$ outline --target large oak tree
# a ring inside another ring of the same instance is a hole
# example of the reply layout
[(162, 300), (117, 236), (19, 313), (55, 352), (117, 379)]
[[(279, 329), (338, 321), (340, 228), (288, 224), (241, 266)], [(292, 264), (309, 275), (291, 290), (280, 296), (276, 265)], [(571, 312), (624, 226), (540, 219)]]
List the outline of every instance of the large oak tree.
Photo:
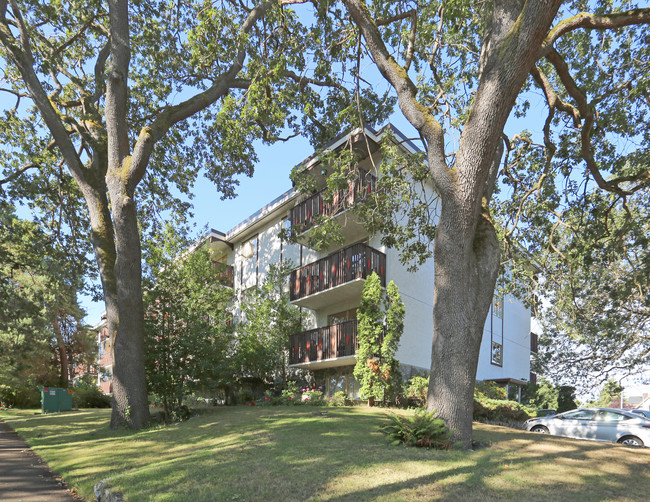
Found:
[[(277, 1), (174, 2), (111, 0), (80, 0), (44, 3), (37, 0), (1, 0), (0, 5), (0, 56), (4, 62), (2, 91), (13, 100), (6, 107), (0, 132), (4, 144), (2, 194), (29, 206), (44, 219), (59, 220), (59, 231), (81, 235), (85, 220), (78, 201), (83, 200), (89, 223), (91, 243), (101, 283), (113, 353), (113, 408), (111, 426), (141, 427), (149, 418), (143, 361), (143, 312), (140, 232), (151, 227), (150, 215), (187, 208), (176, 195), (191, 195), (191, 186), (201, 169), (225, 196), (234, 196), (235, 174), (251, 174), (255, 160), (254, 141), (276, 141), (284, 130), (294, 136), (302, 123), (309, 125), (314, 139), (331, 134), (325, 125), (337, 122), (336, 105), (323, 120), (318, 111), (325, 104), (345, 103), (346, 90), (332, 81), (328, 53), (336, 50), (318, 30), (311, 32), (301, 27), (294, 14)], [(320, 62), (309, 71), (305, 67), (318, 55)], [(303, 121), (290, 113), (299, 108)], [(313, 93), (310, 86), (327, 90)]]
[[(647, 192), (650, 179), (645, 146), (641, 141), (647, 127), (648, 98), (648, 28), (650, 8), (636, 8), (629, 3), (500, 0), (485, 2), (448, 1), (438, 2), (341, 0), (359, 34), (360, 58), (369, 57), (396, 94), (401, 112), (418, 132), (425, 152), (428, 179), (438, 196), (433, 253), (435, 259), (432, 354), (427, 409), (436, 410), (468, 448), (471, 444), (473, 390), (484, 323), (492, 301), (502, 258), (502, 237), (513, 248), (525, 248), (529, 244), (514, 231), (526, 201), (551, 199), (556, 205), (539, 203), (526, 221), (529, 225), (550, 222), (538, 236), (552, 248), (552, 226), (563, 224), (558, 205), (577, 203), (564, 192), (562, 184), (575, 188), (573, 195), (598, 189), (615, 196), (615, 203), (623, 205), (638, 193)], [(427, 252), (413, 231), (417, 224), (426, 224), (423, 235), (433, 235), (430, 216), (420, 211), (398, 210), (403, 225), (387, 220), (373, 223), (393, 244), (404, 246), (410, 259)], [(529, 113), (527, 97), (533, 86), (542, 91), (549, 112), (547, 117), (531, 114), (529, 118), (538, 119), (545, 133), (536, 146), (526, 133), (508, 139), (503, 132), (509, 117)], [(495, 225), (491, 210), (500, 171), (510, 182), (510, 190), (502, 193), (500, 202), (518, 200), (520, 205), (507, 205), (506, 215), (511, 218), (504, 228)], [(599, 115), (599, 106), (609, 113), (613, 99), (618, 99), (618, 107), (631, 107), (635, 119), (606, 120)], [(612, 146), (614, 136), (634, 142), (633, 152)], [(376, 207), (392, 207), (379, 198)], [(529, 174), (525, 179), (516, 177), (523, 172)]]

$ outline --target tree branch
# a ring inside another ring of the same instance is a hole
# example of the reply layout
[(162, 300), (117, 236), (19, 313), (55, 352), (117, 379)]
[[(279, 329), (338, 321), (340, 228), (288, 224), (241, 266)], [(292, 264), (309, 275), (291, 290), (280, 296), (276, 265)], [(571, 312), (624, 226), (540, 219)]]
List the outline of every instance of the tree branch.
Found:
[(416, 100), (417, 88), (409, 77), (407, 71), (394, 60), (387, 50), (377, 26), (363, 0), (342, 0), (365, 39), (368, 49), (381, 73), (396, 91), (400, 108), (406, 117), (426, 140), (429, 146), (428, 152), (429, 169), (436, 184), (440, 190), (448, 190), (451, 186), (450, 174), (445, 161), (444, 150), (444, 134), (441, 126), (431, 114), (429, 110)]
[(599, 15), (583, 12), (561, 22), (551, 30), (542, 45), (539, 56), (540, 58), (546, 56), (552, 49), (555, 42), (565, 34), (580, 28), (602, 30), (613, 29), (626, 26), (638, 24), (650, 24), (650, 8), (636, 9), (618, 13)]
[(23, 173), (29, 169), (35, 168), (39, 169), (42, 167), (36, 163), (29, 163), (24, 166), (17, 171), (12, 173), (4, 179), (0, 179), (0, 186), (6, 183), (14, 180), (20, 176)]
[(92, 16), (89, 20), (85, 22), (75, 34), (69, 39), (57, 48), (53, 48), (50, 55), (53, 59), (55, 57), (76, 41), (82, 37), (88, 28), (92, 26), (97, 16)]
[[(143, 128), (135, 145), (128, 174), (129, 190), (134, 190), (137, 185), (144, 175), (147, 163), (155, 144), (172, 126), (209, 106), (228, 93), (231, 88), (241, 86), (242, 80), (236, 78), (243, 67), (246, 55), (246, 47), (242, 43), (229, 69), (217, 77), (214, 84), (209, 88), (176, 105), (166, 107), (154, 120), (150, 127)], [(241, 34), (248, 34), (259, 19), (263, 17), (272, 6), (272, 2), (264, 2), (251, 10), (240, 29)]]
[(73, 144), (58, 114), (54, 108), (41, 84), (39, 79), (34, 70), (34, 61), (26, 28), (21, 16), (19, 9), (14, 0), (9, 0), (15, 18), (19, 26), (20, 42), (15, 39), (9, 26), (6, 16), (7, 0), (0, 4), (0, 41), (15, 64), (23, 79), (32, 99), (42, 115), (44, 120), (72, 175), (83, 190), (86, 185), (83, 165), (77, 155)]
[[(608, 181), (604, 179), (593, 155), (591, 140), (592, 133), (595, 122), (595, 115), (593, 111), (592, 104), (588, 102), (587, 97), (578, 86), (571, 75), (568, 65), (556, 50), (552, 48), (546, 56), (553, 66), (570, 96), (576, 101), (580, 115), (584, 122), (581, 129), (581, 155), (586, 164), (589, 171), (600, 188), (607, 191), (623, 196), (631, 195), (650, 183), (650, 171), (645, 171), (636, 175), (617, 178)], [(620, 183), (628, 183), (635, 181), (639, 184), (627, 190), (621, 188)]]

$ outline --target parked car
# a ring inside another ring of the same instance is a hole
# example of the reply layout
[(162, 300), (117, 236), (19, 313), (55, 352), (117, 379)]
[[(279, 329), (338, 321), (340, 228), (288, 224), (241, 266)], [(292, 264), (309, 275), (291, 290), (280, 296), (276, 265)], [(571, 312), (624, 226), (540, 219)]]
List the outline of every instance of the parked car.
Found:
[(650, 446), (650, 419), (623, 410), (604, 408), (581, 408), (550, 416), (530, 419), (525, 422), (525, 429), (534, 432), (590, 440), (614, 442), (635, 446)]
[(640, 415), (650, 419), (650, 411), (646, 410), (635, 409), (633, 410), (628, 410), (632, 413)]

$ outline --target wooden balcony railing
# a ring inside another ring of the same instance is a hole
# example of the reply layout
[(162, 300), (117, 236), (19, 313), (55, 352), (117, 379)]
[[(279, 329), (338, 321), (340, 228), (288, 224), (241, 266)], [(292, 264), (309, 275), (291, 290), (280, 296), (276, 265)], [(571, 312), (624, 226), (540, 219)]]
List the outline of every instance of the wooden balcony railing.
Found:
[(312, 295), (357, 279), (365, 278), (375, 272), (380, 276), (382, 286), (386, 286), (386, 255), (365, 244), (355, 244), (331, 254), (326, 257), (304, 266), (293, 270), (290, 277), (290, 299), (294, 301)]
[(212, 262), (212, 268), (215, 279), (224, 285), (233, 289), (234, 285), (234, 271), (233, 266), (228, 265), (223, 263), (216, 262)]
[(296, 364), (320, 361), (354, 355), (358, 347), (357, 338), (357, 332), (358, 320), (352, 320), (299, 333), (290, 335), (290, 353), (289, 364)]
[(290, 210), (290, 219), (293, 230), (299, 233), (304, 232), (316, 224), (318, 216), (333, 216), (352, 206), (359, 201), (363, 200), (366, 196), (375, 190), (376, 182), (376, 177), (360, 169), (360, 175), (358, 179), (350, 181), (347, 189), (343, 189), (334, 194), (332, 202), (325, 202), (323, 197), (325, 189), (303, 201)]

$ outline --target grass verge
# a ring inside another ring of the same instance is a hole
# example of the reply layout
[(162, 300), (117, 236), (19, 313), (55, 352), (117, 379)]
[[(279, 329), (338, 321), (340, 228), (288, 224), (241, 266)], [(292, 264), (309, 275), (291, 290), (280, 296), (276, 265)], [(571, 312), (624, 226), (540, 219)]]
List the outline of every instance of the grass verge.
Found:
[(8, 410), (0, 414), (80, 495), (92, 501), (92, 486), (105, 478), (130, 501), (374, 501), (425, 501), (438, 500), (489, 501), (495, 500), (596, 501), (646, 501), (650, 492), (650, 449), (572, 440), (476, 423), (474, 437), (490, 446), (474, 452), (452, 451), (433, 451), (389, 445), (378, 431), (387, 411), (362, 407), (325, 409), (302, 407), (227, 407), (174, 425), (133, 432), (108, 430), (110, 410), (94, 410), (35, 416), (34, 411)]

